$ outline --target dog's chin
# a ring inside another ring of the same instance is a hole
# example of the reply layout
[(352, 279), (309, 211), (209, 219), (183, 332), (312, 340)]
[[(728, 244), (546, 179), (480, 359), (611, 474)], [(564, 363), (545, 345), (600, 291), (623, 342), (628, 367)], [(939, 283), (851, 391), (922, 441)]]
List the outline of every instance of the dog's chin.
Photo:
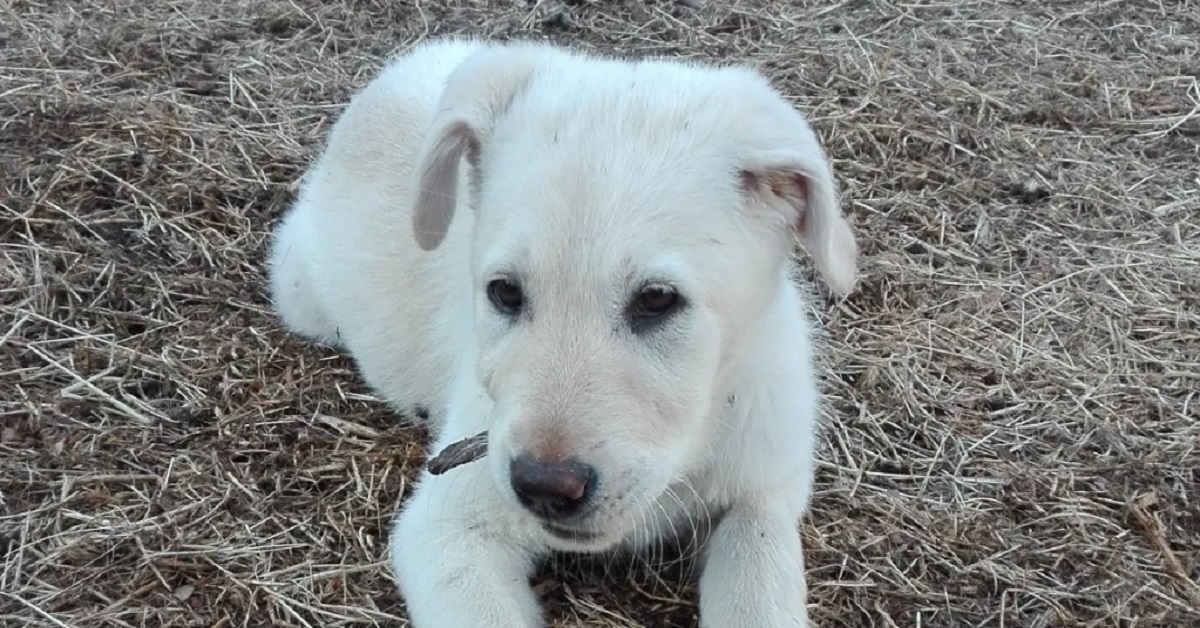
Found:
[(596, 553), (606, 551), (620, 544), (624, 537), (624, 530), (618, 530), (611, 526), (585, 525), (568, 525), (544, 521), (539, 521), (538, 525), (548, 546), (559, 551), (582, 553)]

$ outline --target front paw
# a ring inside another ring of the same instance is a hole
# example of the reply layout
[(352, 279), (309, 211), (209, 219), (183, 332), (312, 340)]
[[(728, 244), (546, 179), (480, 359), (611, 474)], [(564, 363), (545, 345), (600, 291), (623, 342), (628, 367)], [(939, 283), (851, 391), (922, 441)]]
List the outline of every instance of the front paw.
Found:
[(407, 505), (396, 517), (391, 536), (390, 550), (392, 567), (413, 628), (541, 628), (543, 621), (541, 608), (527, 579), (535, 557), (531, 549), (521, 544), (505, 523), (502, 507), (490, 503), (483, 478), (468, 478), (470, 471), (465, 467), (447, 476), (426, 477)]
[(715, 530), (710, 542), (708, 559), (700, 580), (700, 628), (808, 628), (803, 550), (795, 518), (783, 506), (769, 503), (740, 505), (730, 510)]

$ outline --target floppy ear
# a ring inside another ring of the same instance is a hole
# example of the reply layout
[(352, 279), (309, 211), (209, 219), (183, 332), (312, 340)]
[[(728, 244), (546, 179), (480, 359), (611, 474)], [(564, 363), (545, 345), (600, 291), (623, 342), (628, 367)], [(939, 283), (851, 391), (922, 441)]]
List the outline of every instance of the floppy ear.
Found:
[(857, 245), (850, 227), (839, 208), (837, 191), (830, 167), (811, 129), (802, 120), (798, 129), (794, 118), (781, 126), (795, 131), (781, 133), (772, 141), (789, 144), (785, 147), (756, 151), (742, 163), (741, 182), (745, 192), (750, 199), (780, 212), (813, 260), (818, 271), (831, 290), (841, 295), (847, 295), (855, 287), (857, 271)]
[(528, 82), (539, 59), (539, 51), (535, 46), (527, 44), (486, 46), (468, 56), (449, 77), (439, 103), (439, 109), (423, 144), (416, 167), (417, 193), (412, 219), (414, 236), (421, 249), (428, 251), (437, 248), (443, 241), (456, 211), (460, 162), (465, 158), (477, 167), (482, 147), (498, 119)]

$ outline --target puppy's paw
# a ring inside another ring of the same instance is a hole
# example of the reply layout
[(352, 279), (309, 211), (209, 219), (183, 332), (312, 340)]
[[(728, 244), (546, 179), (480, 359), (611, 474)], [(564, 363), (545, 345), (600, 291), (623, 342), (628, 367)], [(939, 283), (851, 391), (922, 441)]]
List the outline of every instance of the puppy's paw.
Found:
[(467, 465), (445, 476), (426, 475), (407, 505), (396, 517), (391, 536), (391, 564), (414, 628), (462, 628), (466, 627), (539, 628), (543, 625), (542, 612), (528, 579), (535, 555), (530, 549), (519, 542), (500, 508), (491, 501), (483, 466), (474, 467)]
[(761, 501), (734, 506), (722, 520), (711, 538), (707, 560), (700, 582), (700, 628), (808, 628), (806, 601), (807, 595), (802, 548), (796, 521), (781, 504)]

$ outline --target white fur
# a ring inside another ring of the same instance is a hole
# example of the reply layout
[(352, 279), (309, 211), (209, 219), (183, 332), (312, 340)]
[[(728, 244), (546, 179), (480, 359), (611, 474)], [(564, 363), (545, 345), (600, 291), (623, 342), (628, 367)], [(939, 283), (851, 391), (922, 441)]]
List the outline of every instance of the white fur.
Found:
[[(805, 570), (798, 527), (811, 493), (818, 399), (805, 306), (789, 267), (789, 253), (797, 236), (829, 285), (840, 294), (853, 289), (856, 271), (855, 240), (839, 209), (829, 165), (809, 125), (760, 75), (748, 69), (652, 60), (636, 62), (599, 58), (539, 44), (439, 40), (416, 47), (396, 60), (351, 100), (274, 237), (270, 260), (271, 289), (278, 313), (291, 330), (348, 350), (369, 384), (399, 410), (428, 409), (434, 450), (486, 429), (491, 442), (488, 457), (436, 477), (426, 473), (396, 519), (391, 539), (392, 565), (416, 628), (539, 627), (543, 617), (527, 578), (536, 562), (552, 551), (603, 551), (651, 545), (670, 532), (690, 536), (695, 522), (713, 521), (699, 588), (702, 627), (807, 626)], [(598, 469), (597, 508), (582, 525), (597, 536), (586, 540), (552, 535), (514, 500), (508, 460), (528, 451), (547, 458), (579, 457)], [(683, 309), (649, 334), (630, 331), (626, 301), (647, 281), (671, 284), (685, 300)], [(500, 272), (521, 281), (528, 313), (508, 319), (491, 306), (485, 287)]]

